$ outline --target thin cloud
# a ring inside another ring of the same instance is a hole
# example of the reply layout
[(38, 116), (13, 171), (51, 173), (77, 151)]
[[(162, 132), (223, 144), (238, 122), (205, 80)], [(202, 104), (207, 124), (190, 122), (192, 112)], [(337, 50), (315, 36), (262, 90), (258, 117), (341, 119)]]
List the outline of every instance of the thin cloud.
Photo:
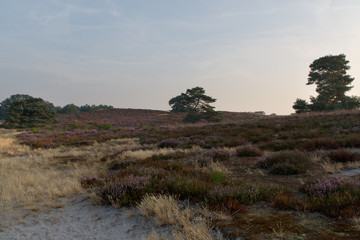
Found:
[(258, 15), (271, 14), (273, 14), (279, 11), (279, 8), (272, 8), (268, 10), (264, 10), (246, 11), (239, 11), (223, 13), (218, 15), (216, 15), (216, 17), (221, 18), (226, 18), (240, 16)]

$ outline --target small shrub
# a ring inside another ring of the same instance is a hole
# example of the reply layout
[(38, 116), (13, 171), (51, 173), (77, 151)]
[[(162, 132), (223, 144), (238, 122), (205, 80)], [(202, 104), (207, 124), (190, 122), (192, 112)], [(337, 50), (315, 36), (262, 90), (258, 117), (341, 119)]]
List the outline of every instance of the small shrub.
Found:
[(332, 176), (324, 179), (318, 179), (305, 185), (303, 189), (304, 192), (308, 195), (312, 197), (326, 197), (336, 192), (345, 187), (345, 188), (351, 186), (356, 186), (360, 188), (360, 182), (357, 180), (350, 178)]
[(181, 159), (186, 157), (186, 153), (178, 151), (176, 151), (176, 152), (168, 154), (155, 154), (150, 157), (150, 159), (155, 161), (168, 160), (170, 159), (175, 160)]
[(290, 193), (284, 192), (279, 192), (271, 201), (271, 203), (272, 207), (277, 208), (283, 210), (303, 210), (304, 208), (303, 202), (294, 198)]
[(230, 155), (229, 151), (221, 149), (214, 149), (211, 154), (214, 162), (222, 162), (229, 161), (230, 157)]
[(360, 216), (360, 184), (359, 180), (349, 178), (332, 177), (324, 179), (317, 180), (312, 183), (305, 185), (304, 190), (308, 196), (307, 203), (312, 210), (321, 212), (329, 216), (334, 217), (351, 217)]
[(106, 123), (102, 123), (104, 124), (101, 124), (97, 126), (99, 131), (104, 131), (108, 130), (112, 128), (112, 124)]
[(157, 146), (160, 148), (177, 148), (181, 147), (185, 145), (185, 142), (181, 140), (177, 139), (165, 139), (167, 140), (162, 140)]
[(123, 206), (128, 206), (140, 200), (140, 199), (150, 190), (146, 188), (149, 186), (151, 178), (150, 176), (137, 176), (130, 174), (120, 179), (108, 180), (97, 192), (98, 196), (102, 199), (104, 203), (109, 204), (115, 204), (120, 207)]
[(302, 143), (301, 143), (299, 147), (302, 149), (309, 151), (311, 151), (319, 149), (335, 149), (339, 148), (339, 144), (335, 139), (328, 137), (329, 138), (322, 137), (324, 138), (309, 139)]
[(311, 162), (308, 155), (302, 152), (298, 151), (284, 151), (275, 154), (258, 162), (258, 167), (269, 169), (271, 174), (286, 175), (298, 174), (305, 173), (309, 167)]
[(353, 133), (343, 137), (340, 139), (338, 139), (338, 141), (341, 145), (342, 147), (349, 148), (359, 148), (360, 146), (360, 135), (358, 133), (356, 134)]
[(252, 184), (240, 184), (234, 185), (222, 185), (218, 184), (212, 189), (208, 193), (207, 200), (210, 205), (215, 205), (223, 203), (227, 199), (236, 199), (239, 203), (244, 204), (250, 204), (255, 203), (262, 200), (269, 200), (272, 196), (270, 195), (276, 192), (276, 189), (265, 187), (259, 186)]
[(342, 163), (351, 162), (360, 161), (360, 157), (359, 154), (355, 153), (345, 149), (338, 149), (340, 150), (331, 151), (328, 155), (329, 159), (333, 162)]
[(84, 130), (89, 130), (94, 129), (94, 126), (90, 125), (86, 125), (84, 128)]
[(263, 155), (263, 151), (256, 147), (249, 145), (245, 146), (243, 146), (236, 148), (236, 155), (240, 157), (258, 157)]
[(163, 180), (164, 188), (162, 189), (166, 189), (168, 193), (175, 195), (177, 195), (182, 199), (190, 199), (195, 201), (204, 200), (204, 198), (207, 192), (211, 189), (212, 185), (212, 183), (196, 178), (198, 177), (178, 176), (173, 176)]
[(213, 172), (212, 174), (211, 172), (211, 177), (212, 181), (216, 183), (216, 182), (220, 183), (223, 182), (224, 176), (224, 174), (220, 172)]
[(141, 123), (141, 128), (146, 131), (147, 130), (151, 129), (150, 128), (150, 124), (148, 123), (143, 123), (142, 125)]
[(81, 179), (80, 178), (80, 183), (82, 186), (82, 187), (86, 188), (95, 187), (99, 187), (103, 185), (104, 184), (104, 180), (103, 178), (95, 177), (85, 177)]
[(260, 147), (262, 148), (260, 149), (266, 150), (279, 151), (292, 150), (296, 149), (297, 145), (296, 141), (292, 140), (284, 140), (280, 141), (273, 141), (269, 143), (262, 144)]
[(37, 134), (35, 133), (39, 133), (39, 128), (35, 128), (35, 127), (31, 129), (32, 133)]
[(79, 124), (77, 120), (75, 120), (73, 124), (70, 126), (70, 130), (74, 130), (79, 128)]

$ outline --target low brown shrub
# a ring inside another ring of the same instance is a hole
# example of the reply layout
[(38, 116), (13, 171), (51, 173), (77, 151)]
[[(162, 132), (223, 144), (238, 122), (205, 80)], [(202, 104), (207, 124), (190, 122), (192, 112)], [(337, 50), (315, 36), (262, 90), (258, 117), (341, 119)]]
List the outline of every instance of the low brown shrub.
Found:
[(340, 150), (335, 150), (330, 152), (328, 155), (329, 159), (333, 162), (342, 163), (351, 162), (360, 161), (360, 156), (358, 153), (352, 152), (346, 149), (338, 149)]
[(236, 149), (236, 155), (240, 157), (258, 157), (263, 155), (264, 154), (263, 151), (258, 148), (254, 146), (248, 145), (244, 146), (241, 146), (237, 148)]

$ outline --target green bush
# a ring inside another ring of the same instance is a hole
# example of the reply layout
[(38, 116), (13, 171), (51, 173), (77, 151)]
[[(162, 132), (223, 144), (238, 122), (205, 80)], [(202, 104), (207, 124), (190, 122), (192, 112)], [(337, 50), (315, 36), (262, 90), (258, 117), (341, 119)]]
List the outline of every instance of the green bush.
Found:
[(224, 178), (224, 174), (220, 172), (215, 172), (211, 173), (211, 178), (213, 182), (217, 182), (219, 183), (223, 182)]
[(35, 128), (35, 127), (31, 129), (32, 133), (37, 134), (35, 133), (39, 133), (39, 128)]

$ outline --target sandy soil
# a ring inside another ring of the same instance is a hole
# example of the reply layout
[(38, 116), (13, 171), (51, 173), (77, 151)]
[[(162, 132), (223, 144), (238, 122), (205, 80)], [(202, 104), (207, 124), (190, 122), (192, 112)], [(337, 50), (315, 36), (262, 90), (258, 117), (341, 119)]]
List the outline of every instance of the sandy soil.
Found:
[(30, 213), (23, 211), (21, 216), (17, 213), (8, 214), (0, 213), (0, 240), (52, 240), (75, 239), (100, 240), (131, 239), (142, 239), (154, 229), (159, 233), (170, 236), (172, 230), (170, 226), (158, 227), (153, 220), (149, 220), (142, 216), (138, 210), (134, 208), (127, 208), (117, 209), (113, 207), (97, 206), (93, 206), (90, 200), (77, 197), (68, 200), (65, 207), (52, 210), (48, 212)]

